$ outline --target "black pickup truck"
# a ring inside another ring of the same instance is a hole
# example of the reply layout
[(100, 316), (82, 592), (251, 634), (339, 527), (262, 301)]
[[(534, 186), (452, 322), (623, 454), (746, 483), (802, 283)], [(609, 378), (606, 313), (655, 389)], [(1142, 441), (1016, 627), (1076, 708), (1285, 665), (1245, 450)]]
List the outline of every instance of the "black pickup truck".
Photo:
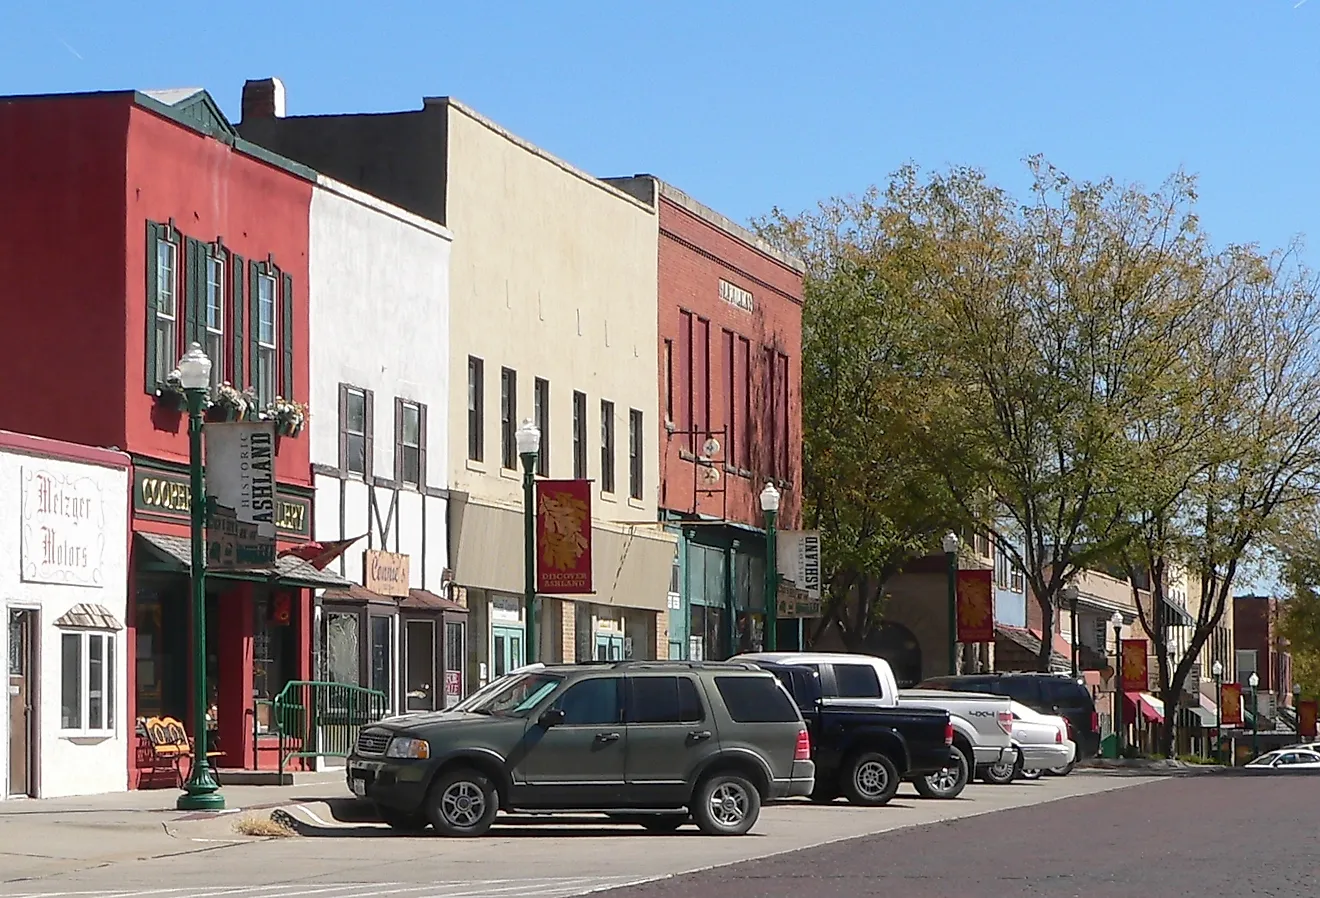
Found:
[(923, 797), (950, 799), (958, 796), (969, 781), (966, 765), (956, 765), (952, 750), (953, 731), (947, 711), (932, 709), (882, 709), (839, 701), (823, 702), (818, 672), (808, 666), (755, 661), (758, 665), (775, 674), (799, 708), (810, 734), (812, 759), (816, 766), (812, 801), (829, 802), (843, 794), (852, 804), (881, 807), (893, 798), (902, 780), (910, 780)]

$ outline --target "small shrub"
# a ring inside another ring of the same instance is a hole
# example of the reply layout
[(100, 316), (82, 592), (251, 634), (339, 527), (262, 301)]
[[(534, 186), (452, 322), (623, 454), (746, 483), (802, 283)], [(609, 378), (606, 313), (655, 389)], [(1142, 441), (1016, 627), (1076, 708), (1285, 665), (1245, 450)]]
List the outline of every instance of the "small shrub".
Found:
[(297, 835), (296, 831), (281, 820), (254, 815), (249, 815), (235, 822), (234, 827), (235, 831), (245, 836), (269, 838), (285, 838)]

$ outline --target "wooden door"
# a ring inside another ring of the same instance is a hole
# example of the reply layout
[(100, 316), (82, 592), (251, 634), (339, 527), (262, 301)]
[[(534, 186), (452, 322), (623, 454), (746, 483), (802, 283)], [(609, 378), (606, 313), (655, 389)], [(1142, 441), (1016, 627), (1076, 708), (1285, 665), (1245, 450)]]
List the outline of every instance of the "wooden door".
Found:
[(11, 609), (9, 613), (8, 708), (9, 755), (7, 796), (35, 796), (35, 780), (32, 760), (37, 737), (35, 707), (36, 666), (35, 661), (35, 624), (36, 612), (31, 610)]

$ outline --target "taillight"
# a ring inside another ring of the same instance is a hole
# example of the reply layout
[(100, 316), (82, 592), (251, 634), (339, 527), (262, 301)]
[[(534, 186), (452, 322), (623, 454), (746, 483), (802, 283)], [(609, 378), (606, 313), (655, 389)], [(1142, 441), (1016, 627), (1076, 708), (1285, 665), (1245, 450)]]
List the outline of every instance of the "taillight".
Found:
[(1012, 731), (1013, 716), (1011, 712), (999, 712), (997, 716), (997, 721), (1001, 729), (1007, 734), (1011, 736)]
[(946, 745), (952, 745), (954, 736), (954, 729), (951, 723), (946, 725), (944, 739)]
[(1068, 718), (1064, 718), (1067, 736), (1070, 741), (1076, 741), (1074, 734), (1074, 728), (1071, 722)]
[(1098, 712), (1094, 711), (1091, 714), (1090, 728), (1092, 733), (1099, 732), (1100, 724)]
[(1064, 740), (1063, 735), (1063, 730), (1056, 727), (1056, 744), (1062, 744)]
[(805, 728), (800, 730), (798, 735), (794, 758), (795, 761), (808, 761), (811, 757), (811, 748), (810, 737), (808, 732)]

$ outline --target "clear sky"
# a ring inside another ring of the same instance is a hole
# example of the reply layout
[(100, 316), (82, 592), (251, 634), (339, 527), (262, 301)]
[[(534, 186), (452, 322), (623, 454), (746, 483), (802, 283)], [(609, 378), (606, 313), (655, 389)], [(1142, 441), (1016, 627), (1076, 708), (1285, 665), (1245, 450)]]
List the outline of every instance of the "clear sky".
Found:
[(454, 95), (529, 140), (597, 175), (654, 172), (738, 221), (779, 206), (799, 210), (828, 195), (861, 190), (909, 159), (925, 166), (976, 164), (1011, 190), (1025, 187), (1021, 158), (1039, 151), (1076, 177), (1112, 176), (1153, 185), (1179, 166), (1201, 176), (1202, 220), (1217, 241), (1256, 241), (1271, 247), (1316, 228), (1311, 213), (1320, 208), (1314, 153), (1320, 82), (1320, 0), (890, 0), (595, 2), (587, 0), (433, 0), (429, 2), (238, 0), (213, 4), (132, 4), (107, 0), (0, 0), (0, 94), (189, 86), (207, 87), (234, 120), (243, 79), (278, 75), (286, 81), (290, 114), (412, 109), (424, 95)]

